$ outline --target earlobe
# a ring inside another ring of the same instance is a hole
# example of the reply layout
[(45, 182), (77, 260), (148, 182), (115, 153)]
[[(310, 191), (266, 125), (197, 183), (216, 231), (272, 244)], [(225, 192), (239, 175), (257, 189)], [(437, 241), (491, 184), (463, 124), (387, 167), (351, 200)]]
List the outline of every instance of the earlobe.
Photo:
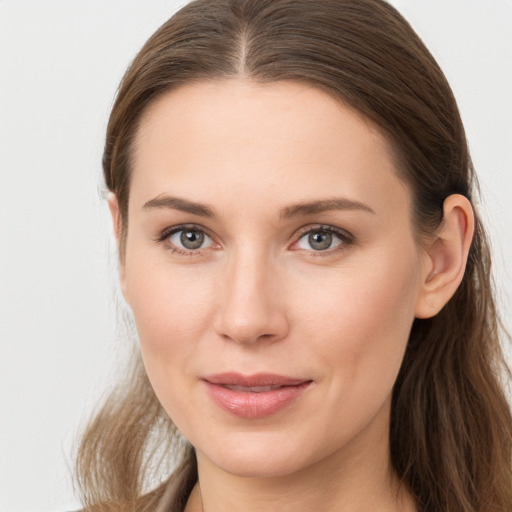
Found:
[(118, 255), (118, 267), (121, 291), (127, 303), (129, 303), (126, 291), (126, 279), (125, 262), (122, 253), (122, 230), (123, 230), (121, 214), (117, 197), (114, 193), (110, 192), (107, 200), (112, 222), (114, 235), (116, 240)]
[(417, 318), (429, 318), (434, 316), (439, 312), (455, 293), (463, 278), (474, 232), (474, 214), (471, 204), (468, 199), (461, 195), (455, 194), (450, 196), (444, 201), (443, 210), (443, 220), (433, 239), (428, 244), (425, 250), (426, 263), (422, 278), (421, 289), (416, 306), (415, 314)]

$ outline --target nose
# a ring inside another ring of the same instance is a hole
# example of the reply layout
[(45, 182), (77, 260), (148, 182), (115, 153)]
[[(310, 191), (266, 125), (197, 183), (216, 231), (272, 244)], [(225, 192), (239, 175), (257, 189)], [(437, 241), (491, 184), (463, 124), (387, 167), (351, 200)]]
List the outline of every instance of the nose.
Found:
[(284, 297), (285, 292), (280, 284), (279, 274), (264, 257), (259, 257), (254, 252), (250, 254), (240, 255), (227, 264), (226, 272), (220, 292), (221, 300), (214, 324), (215, 331), (222, 337), (236, 342), (240, 344), (252, 344), (263, 341), (274, 342), (285, 337), (289, 328)]

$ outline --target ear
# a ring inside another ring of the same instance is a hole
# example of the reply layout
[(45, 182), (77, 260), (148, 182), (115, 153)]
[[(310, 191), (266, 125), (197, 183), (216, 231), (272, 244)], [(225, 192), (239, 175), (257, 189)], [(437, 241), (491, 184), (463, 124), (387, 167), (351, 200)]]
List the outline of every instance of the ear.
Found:
[(111, 216), (113, 226), (113, 230), (116, 241), (118, 254), (118, 264), (120, 284), (122, 293), (126, 301), (128, 302), (126, 290), (126, 278), (125, 259), (122, 253), (123, 250), (121, 237), (123, 228), (118, 199), (114, 193), (109, 192), (107, 201)]
[(429, 318), (435, 316), (452, 297), (460, 284), (464, 275), (468, 256), (474, 232), (474, 214), (471, 204), (468, 199), (461, 195), (455, 194), (450, 196), (444, 201), (443, 210), (443, 220), (433, 239), (428, 242), (425, 250), (425, 264), (422, 279), (422, 286), (415, 310), (416, 318)]
[(121, 233), (121, 219), (119, 205), (117, 197), (113, 192), (109, 192), (107, 200), (113, 226), (114, 235), (116, 239), (119, 248), (119, 244)]

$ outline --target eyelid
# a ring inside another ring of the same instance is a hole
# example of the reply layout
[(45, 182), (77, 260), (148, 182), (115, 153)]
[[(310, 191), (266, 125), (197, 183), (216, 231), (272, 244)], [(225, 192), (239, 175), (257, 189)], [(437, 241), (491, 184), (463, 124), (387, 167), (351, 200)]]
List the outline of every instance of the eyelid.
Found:
[(304, 236), (312, 232), (321, 231), (331, 233), (340, 239), (342, 243), (335, 247), (324, 251), (316, 251), (312, 249), (308, 251), (304, 249), (292, 248), (292, 250), (311, 252), (316, 256), (331, 254), (337, 251), (342, 250), (347, 246), (355, 244), (355, 238), (352, 234), (345, 230), (331, 225), (319, 224), (314, 225), (308, 225), (301, 228), (294, 233), (292, 246), (297, 244)]
[(205, 249), (209, 249), (210, 247), (192, 250), (180, 247), (177, 246), (168, 242), (170, 237), (177, 232), (188, 230), (200, 231), (213, 242), (213, 244), (219, 245), (214, 239), (214, 238), (208, 229), (201, 225), (190, 223), (182, 224), (170, 226), (160, 231), (154, 240), (158, 243), (163, 243), (167, 242), (167, 248), (173, 252), (185, 255), (195, 255), (200, 253)]
[[(293, 241), (291, 245), (291, 250), (310, 252), (316, 256), (327, 255), (345, 249), (346, 247), (355, 243), (355, 238), (352, 234), (345, 230), (331, 225), (319, 224), (309, 224), (298, 229), (292, 236)], [(330, 233), (341, 239), (342, 243), (335, 247), (324, 251), (316, 251), (312, 249), (310, 251), (303, 249), (293, 248), (299, 241), (302, 238), (309, 233), (316, 231), (322, 231)], [(189, 230), (195, 230), (203, 232), (215, 245), (220, 246), (211, 233), (210, 230), (201, 225), (190, 223), (176, 225), (170, 226), (162, 230), (154, 239), (158, 243), (164, 243), (168, 240), (170, 236), (180, 231)], [(173, 245), (167, 244), (169, 249), (174, 252), (186, 255), (196, 255), (201, 253), (203, 249), (189, 250)]]

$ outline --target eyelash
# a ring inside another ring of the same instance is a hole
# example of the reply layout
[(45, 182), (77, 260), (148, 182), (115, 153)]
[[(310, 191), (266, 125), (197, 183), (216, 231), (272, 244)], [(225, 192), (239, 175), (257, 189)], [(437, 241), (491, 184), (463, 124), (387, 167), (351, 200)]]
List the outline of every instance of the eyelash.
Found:
[[(173, 235), (182, 231), (197, 231), (202, 233), (212, 240), (214, 239), (205, 228), (201, 226), (192, 224), (186, 224), (182, 225), (178, 225), (167, 228), (162, 231), (156, 239), (156, 243), (165, 243)], [(194, 256), (200, 253), (201, 249), (193, 250), (188, 250), (180, 248), (171, 243), (167, 243), (166, 248), (174, 254), (177, 254), (187, 256)]]
[(308, 252), (311, 257), (318, 257), (329, 256), (344, 250), (355, 243), (354, 236), (344, 230), (328, 225), (315, 225), (313, 226), (309, 225), (296, 232), (293, 237), (295, 240), (292, 245), (298, 244), (302, 238), (311, 233), (327, 233), (334, 236), (340, 240), (340, 243), (335, 247), (324, 250), (316, 250), (312, 249), (308, 250), (304, 249), (292, 249), (295, 250), (304, 250)]
[[(292, 236), (295, 240), (292, 245), (298, 244), (302, 238), (311, 233), (318, 232), (327, 233), (334, 236), (340, 240), (340, 243), (333, 248), (322, 250), (291, 249), (294, 250), (304, 250), (310, 253), (314, 257), (330, 255), (345, 250), (347, 246), (354, 245), (355, 241), (351, 234), (344, 230), (327, 225), (317, 225), (313, 226), (309, 225), (300, 229)], [(201, 226), (192, 224), (185, 224), (170, 227), (163, 230), (158, 236), (155, 241), (158, 243), (165, 243), (173, 235), (182, 231), (190, 230), (191, 231), (197, 231), (202, 233), (212, 240), (213, 239), (208, 230)], [(165, 247), (174, 254), (189, 256), (199, 255), (202, 249), (188, 250), (180, 248), (168, 242)]]

